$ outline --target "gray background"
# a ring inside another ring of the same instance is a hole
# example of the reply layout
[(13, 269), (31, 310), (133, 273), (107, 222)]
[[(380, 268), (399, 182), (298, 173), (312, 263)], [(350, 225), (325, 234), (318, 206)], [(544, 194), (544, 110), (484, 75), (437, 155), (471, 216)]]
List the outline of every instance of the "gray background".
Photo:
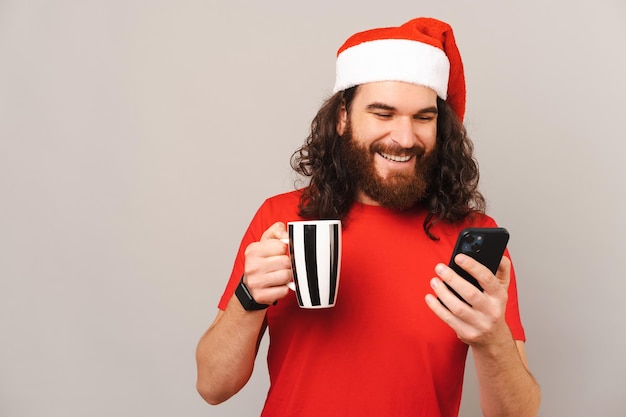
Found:
[[(194, 351), (197, 340), (213, 319), (240, 239), (255, 210), (268, 195), (292, 189), (294, 179), (287, 160), (306, 136), (311, 118), (332, 87), (335, 51), (348, 36), (363, 29), (398, 24), (420, 15), (437, 17), (452, 23), (466, 66), (468, 85), (467, 125), (476, 146), (491, 214), (511, 232), (530, 364), (543, 389), (542, 416), (625, 416), (623, 384), (626, 377), (624, 320), (626, 312), (624, 268), (625, 226), (624, 102), (626, 95), (626, 2), (622, 0), (530, 0), (508, 4), (494, 0), (444, 2), (327, 0), (311, 2), (277, 1), (22, 1), (0, 0), (0, 413), (3, 417), (147, 415), (156, 416), (239, 416), (259, 413), (268, 383), (262, 358), (251, 381), (239, 395), (217, 408), (204, 404), (196, 393)], [(469, 371), (462, 416), (479, 416), (475, 378)]]

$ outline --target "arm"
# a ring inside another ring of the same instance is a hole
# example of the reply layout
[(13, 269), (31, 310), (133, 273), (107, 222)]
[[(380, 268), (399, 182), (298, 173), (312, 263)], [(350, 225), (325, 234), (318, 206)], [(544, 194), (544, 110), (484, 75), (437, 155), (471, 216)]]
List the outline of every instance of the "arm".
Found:
[[(265, 330), (265, 310), (245, 311), (237, 298), (233, 295), (224, 311), (220, 311), (213, 323), (204, 334), (199, 342), (196, 353), (197, 369), (197, 389), (201, 396), (210, 404), (219, 404), (237, 393), (247, 382), (251, 376), (259, 344)], [(284, 224), (276, 223), (265, 232), (259, 242), (253, 243), (246, 248), (245, 255), (244, 281), (254, 299), (259, 303), (270, 304), (286, 295), (290, 291), (285, 284), (292, 279), (290, 264), (285, 244), (277, 239), (284, 238), (286, 233)]]
[[(528, 369), (523, 342), (514, 340), (504, 317), (507, 303), (511, 266), (509, 258), (503, 257), (495, 277), (488, 269), (466, 255), (460, 255), (454, 260), (479, 281), (485, 292), (481, 292), (445, 265), (439, 264), (435, 269), (438, 277), (432, 279), (431, 285), (436, 294), (448, 308), (446, 308), (431, 294), (426, 295), (426, 302), (433, 311), (455, 331), (460, 339), (472, 347), (480, 389), (481, 405), (485, 417), (526, 416), (537, 416), (540, 402), (540, 388)], [(441, 281), (453, 287), (470, 305), (459, 300)]]
[(252, 373), (258, 345), (265, 329), (264, 323), (265, 311), (248, 312), (243, 309), (236, 297), (231, 297), (226, 310), (219, 312), (215, 320), (202, 337), (198, 345), (196, 353), (197, 369), (197, 389), (204, 400), (211, 404), (218, 404), (226, 400), (238, 392), (248, 381)]

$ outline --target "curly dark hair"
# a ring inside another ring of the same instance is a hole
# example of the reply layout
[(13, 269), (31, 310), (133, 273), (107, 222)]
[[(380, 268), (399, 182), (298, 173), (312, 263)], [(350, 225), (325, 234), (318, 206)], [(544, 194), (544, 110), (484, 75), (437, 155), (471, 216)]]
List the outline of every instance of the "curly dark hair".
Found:
[[(342, 139), (337, 133), (340, 111), (344, 104), (348, 113), (358, 85), (333, 95), (325, 102), (311, 123), (311, 133), (302, 147), (295, 151), (291, 158), (291, 166), (296, 172), (305, 177), (310, 177), (309, 186), (303, 189), (299, 207), (299, 215), (305, 218), (334, 219), (345, 219), (356, 197), (357, 189), (350, 173), (342, 162), (341, 153)], [(476, 212), (485, 213), (485, 199), (478, 190), (479, 172), (477, 161), (473, 158), (473, 145), (463, 124), (446, 102), (438, 97), (437, 102), (438, 108), (436, 158), (436, 164), (427, 191), (419, 203), (429, 211), (423, 225), (425, 233), (433, 240), (439, 239), (431, 233), (432, 226), (440, 221), (457, 222)]]

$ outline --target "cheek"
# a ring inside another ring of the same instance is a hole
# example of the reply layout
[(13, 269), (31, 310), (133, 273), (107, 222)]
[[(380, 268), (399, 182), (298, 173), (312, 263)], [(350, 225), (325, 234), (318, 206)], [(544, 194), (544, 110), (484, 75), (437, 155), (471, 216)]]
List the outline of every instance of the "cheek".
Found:
[(428, 128), (421, 132), (420, 138), (424, 147), (427, 152), (432, 151), (436, 147), (437, 137), (437, 130), (436, 125)]
[(378, 141), (378, 139), (384, 138), (384, 134), (381, 134), (373, 129), (362, 126), (362, 128), (357, 131), (353, 129), (352, 136), (352, 140), (360, 145), (360, 146), (371, 150), (371, 146)]

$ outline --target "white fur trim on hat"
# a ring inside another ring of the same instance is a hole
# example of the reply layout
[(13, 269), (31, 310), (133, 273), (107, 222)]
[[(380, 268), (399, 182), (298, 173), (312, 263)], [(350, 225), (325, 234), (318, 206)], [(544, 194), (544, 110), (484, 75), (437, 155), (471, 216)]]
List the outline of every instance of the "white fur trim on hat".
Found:
[(333, 93), (364, 83), (380, 81), (402, 81), (420, 85), (431, 88), (443, 99), (447, 98), (448, 81), (450, 68), (449, 60), (443, 50), (425, 43), (403, 39), (382, 39), (360, 43), (345, 50), (338, 55), (336, 63), (336, 80)]

